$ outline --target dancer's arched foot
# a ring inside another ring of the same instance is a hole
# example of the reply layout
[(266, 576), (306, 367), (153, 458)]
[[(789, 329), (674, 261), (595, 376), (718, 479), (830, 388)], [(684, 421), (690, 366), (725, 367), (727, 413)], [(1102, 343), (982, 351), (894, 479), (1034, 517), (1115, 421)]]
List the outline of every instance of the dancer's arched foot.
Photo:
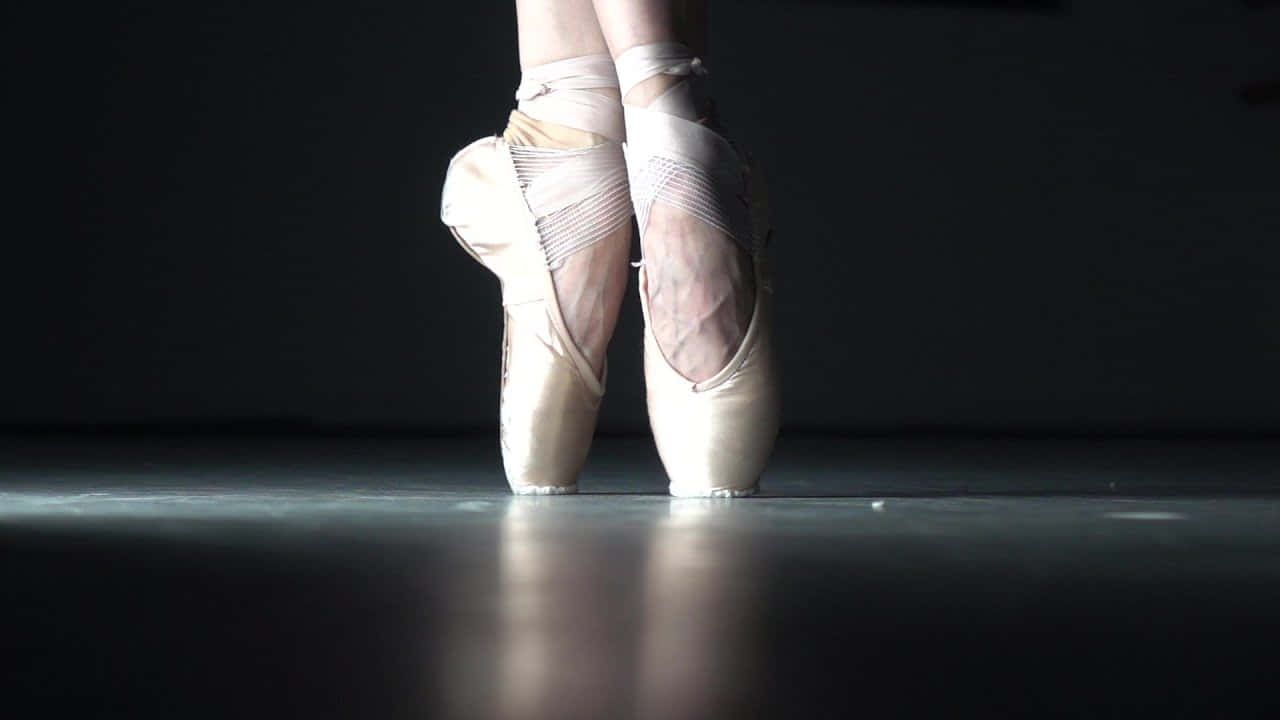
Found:
[[(588, 245), (562, 257), (551, 271), (560, 310), (573, 340), (590, 364), (596, 376), (601, 377), (606, 350), (615, 328), (627, 280), (627, 262), (632, 234), (631, 223), (624, 220), (617, 228)], [(502, 138), (511, 146), (567, 150), (588, 148), (612, 141), (606, 137), (580, 129), (532, 118), (518, 111), (512, 111)], [(593, 216), (594, 208), (585, 207), (552, 221), (564, 227), (589, 225), (609, 219)], [(617, 100), (617, 89), (602, 88), (590, 91)], [(619, 188), (614, 192), (625, 193), (626, 188)]]
[[(453, 155), (442, 191), (441, 218), (465, 250), (501, 280), (504, 322), (499, 410), (499, 431), (504, 467), (512, 491), (522, 494), (573, 493), (592, 439), (607, 376), (605, 349), (612, 334), (624, 287), (632, 208), (622, 145), (625, 130), (610, 56), (597, 53), (525, 68), (517, 97), (521, 102), (503, 135), (480, 138)], [(614, 94), (592, 92), (592, 88), (612, 89)]]
[[(746, 334), (754, 301), (754, 277), (751, 254), (727, 233), (681, 209), (669, 205), (658, 198), (648, 209), (646, 231), (642, 235), (642, 249), (647, 271), (651, 327), (666, 359), (678, 373), (695, 382), (710, 378), (727, 365)], [(663, 112), (694, 121), (719, 132), (711, 104), (693, 84), (697, 77), (660, 74), (644, 80), (629, 90), (623, 102), (631, 107), (660, 108)], [(679, 176), (677, 169), (672, 184), (693, 188), (698, 179)]]
[(778, 431), (780, 397), (771, 336), (772, 288), (765, 248), (770, 237), (763, 183), (751, 159), (726, 138), (701, 95), (702, 62), (680, 43), (659, 42), (634, 46), (615, 56), (627, 124), (626, 161), (644, 256), (638, 277), (641, 303), (646, 319), (645, 358), (646, 395), (650, 422), (673, 495), (737, 497), (755, 492)]
[(723, 232), (681, 211), (656, 202), (650, 211), (643, 248), (648, 280), (648, 296), (652, 329), (665, 357), (675, 370), (690, 380), (697, 382), (708, 379), (726, 366), (743, 340), (751, 317), (755, 289), (750, 255)]

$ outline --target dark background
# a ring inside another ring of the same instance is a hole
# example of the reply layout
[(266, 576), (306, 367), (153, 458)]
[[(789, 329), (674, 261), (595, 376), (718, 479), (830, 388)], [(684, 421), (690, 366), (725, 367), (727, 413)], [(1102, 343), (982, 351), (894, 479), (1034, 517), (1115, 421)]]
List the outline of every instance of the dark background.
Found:
[[(773, 189), (785, 429), (891, 431), (906, 428), (1091, 432), (1280, 431), (1280, 105), (1242, 87), (1280, 79), (1280, 9), (1219, 0), (962, 3), (738, 3), (714, 3), (710, 76), (728, 126), (760, 157)], [(512, 2), (443, 3), (114, 3), (95, 7), (15, 6), (6, 11), (6, 165), (0, 425), (311, 423), (339, 427), (483, 430), (496, 425), (501, 315), (497, 282), (459, 250), (437, 218), (440, 185), (450, 154), (475, 137), (500, 131), (519, 78)], [(633, 276), (610, 356), (612, 377), (601, 419), (602, 432), (645, 431), (639, 311)]]

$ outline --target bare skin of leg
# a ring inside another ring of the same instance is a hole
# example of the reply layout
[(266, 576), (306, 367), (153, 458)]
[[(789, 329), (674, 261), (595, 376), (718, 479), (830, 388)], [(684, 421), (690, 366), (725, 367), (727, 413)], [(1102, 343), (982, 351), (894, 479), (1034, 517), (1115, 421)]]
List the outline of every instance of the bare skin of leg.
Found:
[[(755, 286), (751, 255), (722, 232), (682, 212), (655, 201), (641, 241), (645, 260), (652, 331), (665, 357), (675, 370), (694, 382), (708, 379), (727, 365), (744, 338), (753, 310)], [(706, 51), (707, 4), (705, 0), (595, 0), (596, 15), (613, 58), (633, 46), (657, 42), (681, 42), (704, 60)], [(642, 107), (685, 78), (660, 74), (637, 85), (623, 99), (623, 103)], [(693, 115), (702, 122), (710, 120), (710, 108), (694, 108)]]
[[(557, 300), (573, 340), (600, 378), (608, 344), (614, 332), (621, 303), (625, 292), (631, 239), (631, 222), (568, 258), (563, 265), (551, 272)], [(520, 62), (522, 69), (571, 57), (608, 52), (591, 0), (516, 0)], [(591, 90), (618, 100), (619, 94), (616, 88), (600, 88)]]

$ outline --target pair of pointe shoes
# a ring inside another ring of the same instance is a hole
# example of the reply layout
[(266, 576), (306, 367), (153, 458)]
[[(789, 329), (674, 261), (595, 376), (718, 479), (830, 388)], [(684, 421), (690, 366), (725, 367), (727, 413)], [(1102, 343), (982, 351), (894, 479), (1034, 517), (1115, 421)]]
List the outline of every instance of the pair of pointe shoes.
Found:
[[(520, 188), (509, 145), (499, 135), (478, 139), (457, 152), (449, 164), (442, 196), (441, 218), (465, 251), (500, 279), (504, 312), (500, 401), (500, 446), (508, 483), (515, 494), (561, 494), (577, 492), (577, 479), (587, 457), (607, 379), (607, 360), (598, 379), (566, 327), (540, 244), (537, 222)], [(780, 401), (772, 336), (773, 310), (770, 265), (764, 241), (752, 250), (756, 292), (752, 315), (744, 339), (727, 365), (712, 377), (694, 384), (668, 364), (650, 327), (647, 267), (640, 265), (638, 283), (645, 323), (644, 369), (648, 415), (659, 455), (670, 480), (669, 493), (683, 497), (734, 497), (754, 494), (778, 433)], [(750, 191), (752, 232), (761, 239), (769, 236), (762, 182), (748, 159), (741, 166), (746, 191)]]

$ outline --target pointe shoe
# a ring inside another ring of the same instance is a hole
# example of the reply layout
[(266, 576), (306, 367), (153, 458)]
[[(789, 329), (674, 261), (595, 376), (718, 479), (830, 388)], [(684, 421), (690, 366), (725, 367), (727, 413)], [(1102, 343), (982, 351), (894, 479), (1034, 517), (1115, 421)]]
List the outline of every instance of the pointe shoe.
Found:
[(499, 415), (499, 434), (504, 470), (511, 489), (515, 494), (561, 494), (577, 492), (577, 478), (587, 456), (607, 378), (607, 367), (598, 381), (586, 360), (570, 340), (539, 245), (535, 223), (517, 183), (508, 147), (498, 136), (478, 139), (458, 152), (450, 162), (442, 195), (441, 218), (465, 252), (497, 276), (502, 287), (503, 329)]
[[(647, 407), (657, 449), (669, 478), (669, 494), (679, 497), (743, 497), (759, 492), (759, 478), (772, 452), (779, 428), (780, 392), (773, 340), (773, 291), (768, 252), (771, 229), (761, 228), (765, 241), (753, 256), (756, 290), (752, 314), (744, 339), (726, 366), (703, 382), (690, 382), (667, 362), (650, 327), (647, 270), (642, 264), (637, 277), (644, 321), (644, 367)], [(759, 169), (750, 172), (758, 185)]]
[[(760, 476), (773, 450), (780, 424), (781, 395), (773, 338), (773, 291), (769, 244), (772, 235), (762, 174), (752, 160), (717, 133), (699, 123), (674, 115), (665, 100), (692, 92), (685, 82), (642, 109), (624, 104), (628, 136), (625, 148), (634, 204), (643, 237), (650, 205), (656, 201), (682, 210), (715, 227), (750, 250), (756, 286), (752, 315), (745, 336), (727, 365), (711, 377), (698, 383), (687, 379), (668, 363), (652, 330), (648, 294), (649, 280), (643, 258), (639, 263), (638, 285), (644, 320), (644, 368), (648, 414), (657, 450), (668, 476), (670, 494), (679, 497), (742, 497), (758, 492)], [(623, 92), (658, 72), (683, 76), (702, 72), (699, 59), (689, 57), (682, 46), (662, 43), (630, 49), (615, 59)]]
[[(511, 490), (517, 494), (565, 494), (577, 492), (578, 476), (587, 458), (608, 376), (607, 359), (598, 378), (572, 337), (558, 303), (551, 271), (563, 258), (628, 222), (632, 214), (621, 147), (615, 141), (569, 150), (508, 144), (501, 136), (482, 137), (458, 151), (449, 162), (441, 198), (441, 218), (465, 252), (500, 279), (503, 309), (502, 370), (499, 397), (499, 437), (504, 470)], [(601, 85), (616, 81), (608, 56), (573, 59), (526, 71), (526, 80), (537, 89), (516, 96), (524, 101), (542, 95), (560, 79), (575, 72)], [(607, 120), (609, 107), (602, 96), (578, 91), (584, 103), (595, 103), (596, 118)], [(587, 117), (578, 125), (608, 137), (609, 124)], [(535, 109), (565, 110), (542, 97)], [(538, 71), (555, 73), (539, 83)], [(580, 104), (564, 114), (571, 123), (577, 120), (572, 113)]]

